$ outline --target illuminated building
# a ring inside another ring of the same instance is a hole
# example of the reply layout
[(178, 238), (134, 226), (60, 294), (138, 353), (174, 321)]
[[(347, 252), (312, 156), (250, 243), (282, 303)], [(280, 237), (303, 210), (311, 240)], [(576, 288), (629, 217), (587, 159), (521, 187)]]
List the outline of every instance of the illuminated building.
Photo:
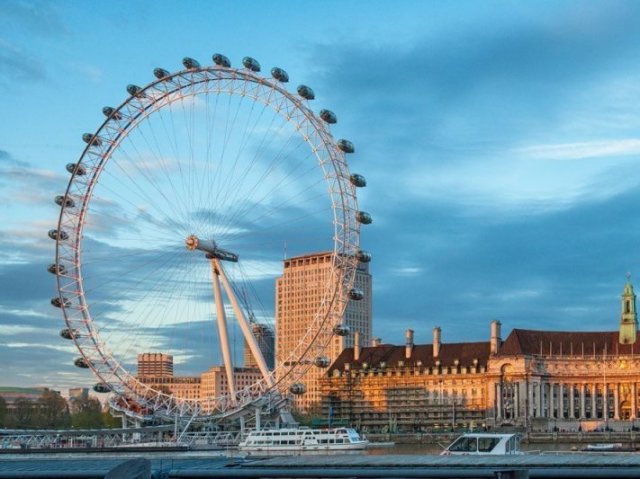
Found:
[(579, 332), (514, 329), (503, 343), (501, 336), (501, 323), (493, 320), (489, 342), (442, 343), (440, 328), (434, 328), (432, 344), (414, 345), (412, 331), (408, 330), (406, 346), (382, 344), (366, 348), (347, 348), (335, 361), (322, 381), (324, 414), (373, 430), (428, 430), (452, 426), (519, 426), (534, 430), (558, 430), (629, 429), (640, 416), (640, 345), (635, 341), (637, 329), (636, 298), (630, 282), (623, 289), (621, 319), (618, 331)]
[[(324, 252), (285, 259), (283, 275), (276, 280), (276, 363), (279, 367), (288, 358), (288, 352), (293, 351), (307, 332), (321, 306), (327, 283), (331, 275), (333, 260), (333, 252)], [(359, 263), (356, 273), (354, 287), (364, 292), (364, 298), (359, 301), (349, 301), (344, 315), (343, 324), (349, 327), (350, 334), (343, 336), (334, 335), (325, 354), (332, 363), (344, 349), (354, 345), (354, 338), (358, 337), (361, 344), (370, 344), (372, 321), (372, 282), (367, 263)], [(321, 398), (319, 380), (327, 370), (313, 366), (309, 368), (300, 381), (305, 385), (306, 393), (295, 398), (294, 405), (297, 410), (306, 412), (319, 407)]]

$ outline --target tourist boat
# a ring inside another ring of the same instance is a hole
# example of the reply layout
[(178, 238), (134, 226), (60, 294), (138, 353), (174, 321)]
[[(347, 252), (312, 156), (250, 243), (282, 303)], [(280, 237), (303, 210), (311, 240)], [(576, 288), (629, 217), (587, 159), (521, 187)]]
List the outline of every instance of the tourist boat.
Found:
[(244, 440), (239, 443), (238, 448), (241, 452), (245, 452), (250, 455), (286, 455), (309, 454), (346, 453), (358, 452), (365, 449), (370, 442), (361, 436), (352, 428), (341, 427), (332, 429), (287, 428), (283, 429), (268, 429), (250, 432)]
[(637, 448), (630, 446), (625, 446), (621, 443), (598, 443), (596, 444), (589, 444), (584, 448), (580, 450), (583, 452), (598, 452), (602, 453), (615, 452), (635, 452)]
[(440, 455), (515, 455), (522, 454), (520, 447), (520, 438), (518, 434), (506, 433), (466, 433), (460, 436), (443, 451)]

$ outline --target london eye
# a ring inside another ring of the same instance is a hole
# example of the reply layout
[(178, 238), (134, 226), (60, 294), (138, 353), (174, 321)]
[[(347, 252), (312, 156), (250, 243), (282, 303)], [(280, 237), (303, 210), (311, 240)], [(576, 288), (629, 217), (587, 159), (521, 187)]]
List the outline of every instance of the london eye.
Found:
[[(54, 198), (60, 209), (57, 226), (48, 233), (55, 242), (55, 261), (47, 268), (56, 278), (57, 294), (50, 302), (62, 312), (65, 325), (60, 335), (77, 346), (76, 367), (92, 370), (97, 379), (94, 390), (126, 399), (157, 416), (222, 416), (246, 407), (269, 394), (302, 393), (299, 381), (306, 368), (328, 366), (325, 350), (333, 334), (345, 334), (342, 319), (347, 302), (363, 297), (353, 286), (357, 263), (371, 258), (359, 245), (360, 226), (371, 222), (371, 216), (358, 208), (356, 191), (367, 184), (363, 176), (349, 172), (346, 158), (356, 150), (351, 141), (333, 138), (330, 128), (338, 119), (329, 109), (313, 110), (314, 90), (302, 84), (290, 92), (287, 72), (277, 67), (264, 76), (257, 60), (246, 56), (236, 69), (224, 55), (214, 54), (212, 65), (205, 66), (191, 58), (183, 58), (183, 68), (173, 73), (156, 67), (153, 80), (145, 86), (127, 85), (125, 99), (117, 106), (103, 107), (103, 119), (97, 129), (82, 136), (85, 145), (79, 159), (65, 166), (70, 176), (66, 189)], [(333, 263), (325, 282), (316, 285), (322, 299), (297, 347), (278, 354), (284, 359), (273, 366), (266, 365), (250, 325), (273, 322), (275, 315), (274, 282), (281, 273), (284, 256), (331, 250)], [(224, 364), (227, 382), (224, 393), (202, 391), (196, 396), (142, 381), (135, 369), (137, 354), (149, 351), (167, 352), (175, 358), (176, 373), (195, 376), (215, 364)], [(242, 344), (255, 356), (258, 373), (253, 381), (240, 382), (233, 376)]]

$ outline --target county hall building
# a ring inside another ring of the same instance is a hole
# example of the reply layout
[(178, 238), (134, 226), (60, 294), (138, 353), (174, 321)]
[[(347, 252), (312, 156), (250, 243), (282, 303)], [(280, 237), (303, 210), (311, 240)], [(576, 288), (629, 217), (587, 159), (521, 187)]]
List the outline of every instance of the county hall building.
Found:
[(363, 348), (356, 339), (352, 348), (345, 349), (331, 366), (322, 381), (323, 413), (332, 420), (344, 420), (368, 431), (426, 431), (452, 427), (482, 427), (513, 426), (545, 431), (565, 430), (570, 431), (602, 429), (628, 430), (635, 426), (640, 413), (640, 347), (636, 340), (637, 325), (636, 300), (632, 284), (627, 281), (621, 299), (621, 312), (618, 330), (588, 332), (514, 329), (503, 341), (500, 321), (491, 321), (488, 342), (443, 343), (441, 328), (433, 328), (433, 344), (415, 344), (412, 330), (406, 331), (406, 344), (402, 346), (376, 343)]

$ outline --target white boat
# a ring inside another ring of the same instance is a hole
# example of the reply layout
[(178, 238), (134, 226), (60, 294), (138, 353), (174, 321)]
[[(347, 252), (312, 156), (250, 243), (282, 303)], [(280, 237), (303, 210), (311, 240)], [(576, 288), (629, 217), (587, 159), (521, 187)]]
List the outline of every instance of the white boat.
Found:
[(518, 434), (502, 433), (466, 433), (460, 436), (443, 451), (440, 455), (513, 455), (522, 454), (520, 447), (520, 438)]
[(309, 454), (350, 453), (362, 451), (367, 447), (369, 441), (357, 433), (355, 429), (342, 427), (331, 429), (310, 429), (306, 428), (274, 429), (269, 429), (250, 432), (244, 440), (238, 444), (238, 449), (250, 455), (286, 455)]

